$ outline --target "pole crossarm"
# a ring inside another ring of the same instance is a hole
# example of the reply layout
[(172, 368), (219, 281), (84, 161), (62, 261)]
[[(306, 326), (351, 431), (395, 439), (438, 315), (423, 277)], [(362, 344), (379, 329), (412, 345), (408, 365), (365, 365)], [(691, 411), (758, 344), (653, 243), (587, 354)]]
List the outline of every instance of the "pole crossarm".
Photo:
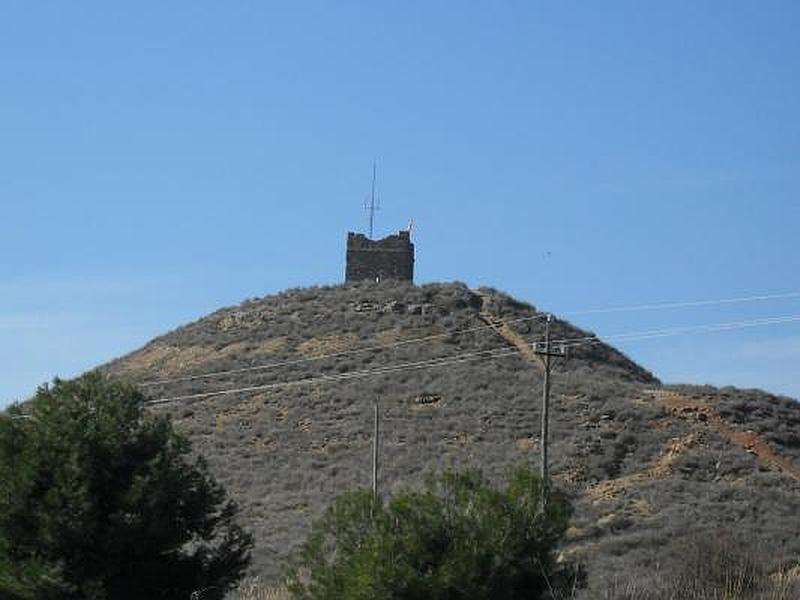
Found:
[(545, 350), (543, 343), (535, 343), (533, 349), (536, 354), (541, 356), (561, 358), (565, 358), (567, 355), (567, 349), (563, 346), (556, 350)]

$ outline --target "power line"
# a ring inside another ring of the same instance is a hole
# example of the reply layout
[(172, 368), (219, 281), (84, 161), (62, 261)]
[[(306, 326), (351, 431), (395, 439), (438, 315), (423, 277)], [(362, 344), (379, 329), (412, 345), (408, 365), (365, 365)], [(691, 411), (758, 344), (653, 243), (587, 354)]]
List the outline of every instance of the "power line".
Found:
[[(320, 375), (296, 380), (207, 392), (162, 398), (145, 402), (150, 405), (189, 400), (197, 400), (210, 397), (248, 392), (264, 391), (276, 388), (360, 379), (402, 371), (423, 369), (456, 364), (473, 361), (491, 360), (520, 353), (517, 349), (504, 348), (495, 350), (486, 350), (412, 362), (403, 363), (333, 375)], [(702, 333), (731, 330), (796, 322), (800, 322), (800, 315), (787, 315), (744, 321), (721, 323), (616, 334), (601, 339), (596, 336), (589, 336), (578, 338), (565, 338), (558, 340), (551, 340), (551, 344), (565, 344), (568, 348), (603, 343), (608, 339), (618, 339), (622, 341), (636, 341), (692, 333)]]
[[(451, 331), (361, 348), (353, 348), (337, 352), (252, 366), (157, 380), (147, 381), (137, 384), (141, 387), (148, 387), (193, 381), (223, 376), (271, 369), (357, 354), (388, 349), (425, 342), (488, 329), (493, 329), (496, 325), (500, 325), (540, 320), (548, 317), (544, 312), (532, 316), (499, 321), (494, 325), (485, 325)], [(708, 300), (598, 308), (563, 313), (564, 316), (574, 316), (605, 313), (642, 311), (683, 308), (794, 298), (800, 297), (800, 292), (757, 295), (743, 297)]]
[(336, 381), (344, 381), (385, 374), (400, 371), (414, 370), (436, 366), (448, 366), (452, 364), (490, 358), (497, 358), (518, 353), (517, 349), (502, 348), (497, 350), (488, 350), (414, 362), (404, 363), (334, 375), (318, 375), (302, 379), (238, 388), (184, 395), (157, 399), (145, 402), (145, 404), (159, 404), (177, 401), (202, 399), (208, 397), (246, 392), (264, 391), (270, 389)]
[(590, 314), (596, 314), (620, 312), (658, 310), (685, 308), (729, 304), (771, 300), (796, 298), (800, 297), (800, 292), (790, 292), (786, 293), (780, 293), (731, 298), (708, 300), (680, 302), (661, 303), (588, 309), (577, 311), (573, 311), (562, 313), (566, 316), (574, 316)]
[[(322, 375), (285, 382), (276, 382), (268, 384), (164, 398), (149, 401), (148, 404), (194, 399), (243, 392), (259, 391), (281, 387), (354, 379), (381, 375), (393, 372), (449, 365), (467, 361), (493, 359), (519, 353), (516, 349), (487, 350), (460, 354), (448, 357), (439, 357), (422, 361), (409, 362), (335, 375)], [(689, 333), (695, 333), (719, 331), (778, 324), (800, 321), (800, 314), (754, 320), (713, 324), (667, 329), (614, 334), (601, 339), (596, 336), (552, 340), (550, 344), (564, 344), (570, 348), (601, 343), (608, 339), (618, 339), (622, 341), (636, 341)]]
[(614, 334), (605, 336), (601, 340), (596, 336), (559, 340), (560, 343), (565, 343), (569, 348), (573, 342), (579, 342), (583, 340), (595, 342), (599, 341), (604, 343), (608, 340), (617, 340), (622, 342), (673, 336), (691, 333), (697, 333), (721, 331), (795, 322), (800, 320), (800, 315), (788, 315), (786, 316), (770, 317), (740, 321), (722, 323), (675, 327), (671, 328), (655, 330), (646, 330), (638, 332)]
[[(292, 359), (248, 367), (204, 373), (168, 379), (146, 381), (138, 384), (141, 387), (145, 387), (190, 381), (240, 373), (264, 370), (346, 356), (374, 351), (389, 349), (406, 345), (410, 345), (494, 328), (496, 325), (484, 325), (469, 328), (461, 329), (378, 345), (361, 348), (357, 348), (296, 359)], [(546, 318), (547, 314), (535, 314), (537, 315), (502, 321), (497, 324), (506, 324), (540, 320)]]

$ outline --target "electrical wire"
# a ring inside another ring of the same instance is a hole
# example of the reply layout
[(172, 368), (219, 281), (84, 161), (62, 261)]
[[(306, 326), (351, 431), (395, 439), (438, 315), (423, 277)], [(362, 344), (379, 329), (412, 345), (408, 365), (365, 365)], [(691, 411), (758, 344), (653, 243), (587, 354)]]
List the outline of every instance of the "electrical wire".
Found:
[(659, 310), (686, 308), (730, 304), (783, 299), (800, 298), (800, 292), (789, 292), (785, 293), (768, 294), (731, 298), (708, 300), (681, 302), (660, 303), (629, 306), (607, 307), (581, 310), (577, 311), (569, 311), (562, 314), (565, 316), (577, 316), (591, 314)]
[[(265, 370), (357, 354), (382, 350), (465, 334), (515, 323), (540, 320), (547, 317), (547, 313), (538, 313), (532, 316), (505, 320), (498, 320), (495, 324), (479, 326), (397, 341), (386, 344), (351, 349), (307, 357), (238, 368), (142, 382), (137, 385), (141, 387), (163, 386), (174, 383), (181, 383), (217, 377)], [(800, 298), (800, 292), (755, 295), (743, 297), (683, 302), (663, 303), (601, 308), (564, 312), (563, 316), (576, 316), (593, 314), (674, 309), (793, 298)]]
[(148, 387), (196, 380), (234, 374), (264, 370), (293, 365), (363, 353), (388, 349), (405, 345), (409, 345), (489, 329), (506, 324), (538, 320), (546, 318), (547, 314), (539, 313), (533, 316), (502, 321), (498, 321), (495, 325), (484, 325), (404, 340), (362, 348), (357, 348), (330, 353), (248, 367), (204, 373), (168, 379), (147, 381), (137, 384), (141, 387)]
[(194, 400), (215, 396), (247, 392), (263, 391), (271, 389), (313, 384), (322, 382), (343, 381), (380, 375), (395, 372), (442, 366), (477, 360), (494, 359), (519, 353), (518, 349), (503, 348), (495, 350), (489, 350), (470, 353), (465, 353), (453, 356), (406, 363), (333, 375), (321, 375), (295, 380), (283, 382), (277, 382), (261, 385), (184, 395), (145, 401), (146, 405), (160, 404), (177, 401)]
[(785, 316), (770, 317), (741, 321), (678, 327), (656, 330), (646, 330), (638, 332), (614, 334), (605, 336), (601, 340), (595, 336), (588, 336), (584, 338), (576, 338), (572, 340), (559, 340), (554, 343), (564, 343), (569, 347), (571, 342), (577, 342), (579, 346), (581, 340), (591, 341), (595, 340), (605, 342), (609, 340), (616, 340), (621, 342), (634, 341), (641, 339), (649, 339), (679, 335), (690, 333), (697, 333), (723, 331), (753, 327), (787, 323), (800, 321), (800, 315), (789, 315)]
[[(383, 375), (395, 372), (445, 366), (471, 361), (491, 360), (520, 353), (518, 349), (503, 348), (495, 350), (488, 350), (459, 354), (452, 356), (398, 364), (334, 375), (321, 375), (290, 381), (192, 394), (157, 399), (145, 402), (150, 405), (190, 400), (197, 400), (209, 397), (267, 390), (277, 388), (326, 382), (351, 380)], [(563, 338), (550, 341), (551, 345), (564, 345), (568, 348), (604, 343), (609, 339), (617, 339), (623, 342), (644, 340), (691, 333), (705, 333), (796, 322), (800, 322), (800, 315), (785, 315), (751, 320), (652, 330), (614, 334), (601, 339), (596, 336), (589, 336), (578, 338)]]

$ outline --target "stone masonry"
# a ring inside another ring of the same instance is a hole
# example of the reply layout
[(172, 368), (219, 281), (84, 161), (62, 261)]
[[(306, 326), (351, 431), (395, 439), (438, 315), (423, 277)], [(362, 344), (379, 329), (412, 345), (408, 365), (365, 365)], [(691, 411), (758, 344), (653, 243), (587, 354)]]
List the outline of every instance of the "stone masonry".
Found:
[(414, 246), (410, 239), (410, 231), (402, 230), (395, 234), (379, 240), (372, 240), (359, 233), (349, 232), (347, 240), (346, 265), (345, 282), (365, 280), (378, 281), (389, 279), (413, 281), (414, 255)]

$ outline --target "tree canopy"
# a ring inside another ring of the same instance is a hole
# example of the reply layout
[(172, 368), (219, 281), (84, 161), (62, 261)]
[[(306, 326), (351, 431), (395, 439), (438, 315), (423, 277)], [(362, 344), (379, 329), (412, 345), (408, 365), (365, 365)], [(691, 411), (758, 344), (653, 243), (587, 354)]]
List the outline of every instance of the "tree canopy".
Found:
[(292, 577), (291, 589), (296, 598), (308, 600), (365, 600), (377, 598), (389, 600), (439, 600), (537, 599), (564, 581), (565, 567), (555, 562), (554, 549), (566, 530), (571, 510), (565, 498), (557, 492), (550, 492), (544, 510), (541, 504), (543, 488), (539, 479), (524, 468), (518, 468), (511, 476), (505, 488), (493, 488), (475, 471), (460, 473), (448, 472), (430, 481), (424, 490), (403, 492), (394, 496), (387, 504), (375, 503), (369, 490), (360, 490), (339, 497), (314, 527), (302, 550), (301, 565)]
[(209, 474), (203, 459), (192, 455), (188, 441), (175, 432), (167, 419), (152, 416), (144, 410), (144, 397), (133, 387), (113, 382), (95, 373), (70, 381), (55, 380), (52, 385), (41, 387), (30, 402), (12, 407), (0, 417), (0, 599), (90, 599), (188, 598), (194, 590), (206, 589), (203, 599), (221, 598), (247, 567), (252, 538), (234, 522), (237, 507)]

